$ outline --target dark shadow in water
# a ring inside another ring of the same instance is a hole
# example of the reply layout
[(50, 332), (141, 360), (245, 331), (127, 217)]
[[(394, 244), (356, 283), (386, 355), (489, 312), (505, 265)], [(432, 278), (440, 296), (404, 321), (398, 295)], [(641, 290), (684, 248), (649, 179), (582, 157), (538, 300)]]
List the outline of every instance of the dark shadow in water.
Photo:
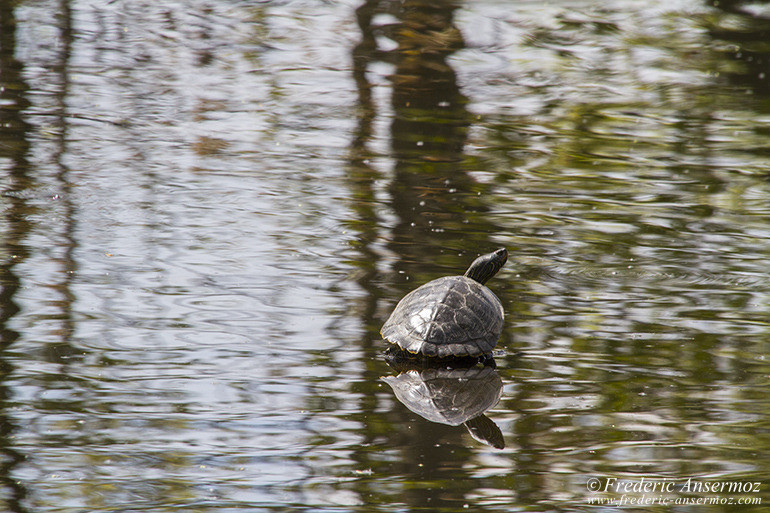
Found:
[(2, 102), (0, 117), (3, 122), (0, 131), (0, 158), (4, 163), (5, 186), (3, 190), (3, 231), (0, 244), (0, 252), (3, 256), (0, 262), (0, 453), (2, 457), (0, 464), (0, 482), (6, 490), (4, 507), (13, 512), (27, 512), (22, 503), (27, 494), (25, 487), (13, 475), (15, 468), (24, 461), (24, 456), (14, 448), (13, 436), (17, 428), (5, 411), (9, 408), (10, 392), (5, 380), (13, 371), (13, 365), (6, 360), (5, 351), (19, 339), (20, 334), (7, 325), (19, 311), (15, 298), (22, 285), (16, 268), (30, 256), (23, 242), (33, 228), (28, 219), (31, 210), (25, 197), (25, 192), (30, 189), (32, 181), (28, 174), (29, 166), (27, 158), (29, 147), (27, 135), (31, 128), (21, 115), (30, 103), (24, 98), (28, 88), (22, 76), (23, 66), (14, 56), (16, 52), (16, 33), (15, 2), (1, 1), (0, 6), (0, 95)]
[(498, 426), (484, 414), (499, 402), (502, 392), (502, 380), (493, 366), (474, 365), (467, 367), (424, 366), (420, 367), (401, 364), (394, 366), (400, 373), (394, 376), (387, 376), (380, 378), (392, 388), (397, 399), (413, 412), (432, 422), (453, 426), (463, 425), (474, 439), (501, 450), (505, 445), (503, 435)]
[[(364, 2), (356, 12), (363, 39), (353, 50), (354, 77), (358, 87), (360, 113), (357, 133), (352, 145), (355, 183), (362, 196), (374, 199), (371, 179), (382, 177), (371, 161), (378, 156), (366, 148), (373, 139), (373, 121), (383, 114), (372, 97), (373, 84), (366, 77), (373, 63), (380, 62), (393, 66), (394, 72), (387, 77), (391, 85), (390, 153), (385, 156), (393, 168), (387, 192), (389, 196), (389, 207), (398, 219), (389, 226), (390, 232), (385, 236), (394, 253), (402, 257), (393, 269), (407, 277), (426, 276), (426, 270), (437, 268), (435, 264), (448, 249), (454, 253), (453, 258), (466, 251), (475, 255), (493, 246), (488, 237), (499, 228), (483, 217), (486, 207), (484, 195), (488, 188), (469, 175), (463, 164), (471, 117), (467, 109), (468, 99), (458, 87), (456, 74), (447, 59), (464, 45), (462, 35), (453, 22), (454, 13), (462, 3), (450, 1), (373, 1)], [(372, 26), (375, 15), (384, 13), (395, 16), (398, 21)], [(378, 49), (377, 37), (389, 39), (396, 47), (391, 50)], [(377, 217), (361, 217), (369, 222)], [(454, 261), (450, 258), (447, 265), (454, 267)], [(469, 241), (468, 232), (475, 234)]]
[[(742, 71), (733, 71), (726, 74), (729, 80), (733, 83), (745, 87), (755, 95), (766, 97), (770, 95), (770, 28), (770, 18), (753, 14), (744, 8), (749, 2), (741, 0), (708, 0), (708, 4), (726, 13), (740, 18), (740, 23), (730, 22), (717, 29), (710, 30), (710, 37), (735, 44), (735, 49), (731, 50), (730, 58), (741, 63)], [(758, 0), (750, 3), (754, 6), (766, 4), (770, 2)]]
[(73, 15), (71, 6), (68, 0), (61, 0), (59, 22), (61, 47), (58, 55), (59, 63), (57, 67), (59, 88), (56, 97), (56, 110), (55, 115), (57, 132), (56, 149), (54, 156), (57, 167), (56, 179), (60, 189), (59, 200), (63, 213), (63, 253), (58, 263), (63, 271), (63, 280), (54, 287), (63, 299), (59, 304), (61, 311), (60, 315), (62, 340), (57, 345), (48, 344), (47, 355), (49, 361), (66, 364), (77, 354), (71, 343), (71, 337), (74, 332), (74, 322), (72, 308), (77, 298), (72, 291), (72, 283), (77, 270), (76, 260), (74, 254), (77, 245), (75, 236), (76, 226), (76, 209), (70, 193), (72, 186), (69, 177), (69, 169), (63, 160), (67, 150), (66, 144), (69, 125), (68, 121), (67, 100), (70, 91), (69, 66), (73, 36), (72, 23)]

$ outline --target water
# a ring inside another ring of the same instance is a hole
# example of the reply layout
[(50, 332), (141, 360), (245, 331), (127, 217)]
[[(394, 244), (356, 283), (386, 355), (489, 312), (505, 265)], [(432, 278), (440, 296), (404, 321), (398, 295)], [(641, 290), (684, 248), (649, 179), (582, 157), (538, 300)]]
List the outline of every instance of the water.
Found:
[[(648, 511), (731, 510), (730, 501), (770, 502), (769, 425), (770, 188), (767, 143), (770, 130), (769, 10), (766, 3), (708, 2), (387, 2), (251, 2), (192, 0), (185, 2), (0, 2), (0, 370), (0, 498), (4, 510), (17, 512), (198, 511), (610, 511), (591, 500), (658, 500), (626, 509)], [(433, 417), (399, 400), (392, 387), (400, 372), (386, 363), (378, 330), (400, 297), (429, 279), (462, 272), (477, 254), (508, 247), (510, 262), (489, 284), (505, 306), (506, 324), (496, 355), (497, 369), (443, 374), (401, 374), (401, 382), (459, 402), (475, 379), (490, 394), (483, 418)], [(749, 489), (705, 491), (697, 484), (752, 483)], [(673, 503), (712, 499), (711, 506)]]

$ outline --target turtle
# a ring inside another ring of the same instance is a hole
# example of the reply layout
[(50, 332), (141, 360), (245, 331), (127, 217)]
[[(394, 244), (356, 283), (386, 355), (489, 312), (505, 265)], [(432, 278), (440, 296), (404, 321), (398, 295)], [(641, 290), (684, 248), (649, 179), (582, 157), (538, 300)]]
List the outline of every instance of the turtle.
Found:
[(381, 329), (382, 337), (410, 354), (433, 358), (489, 357), (502, 332), (504, 312), (501, 302), (493, 292), (484, 285), (507, 261), (507, 250), (502, 248), (475, 259), (463, 276), (447, 276), (428, 282), (409, 293), (401, 299)]

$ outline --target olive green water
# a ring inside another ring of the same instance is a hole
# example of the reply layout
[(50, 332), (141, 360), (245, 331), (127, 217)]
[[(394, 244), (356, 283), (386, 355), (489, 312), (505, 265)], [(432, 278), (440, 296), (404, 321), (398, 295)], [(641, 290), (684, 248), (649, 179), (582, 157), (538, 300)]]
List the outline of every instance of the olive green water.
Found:
[[(0, 510), (15, 512), (307, 512), (612, 511), (623, 503), (624, 511), (762, 511), (770, 499), (770, 3), (675, 1), (369, 1), (41, 1), (0, 2)], [(489, 283), (507, 312), (494, 370), (403, 372), (386, 364), (379, 329), (400, 297), (431, 278), (461, 273), (477, 255), (502, 246), (511, 252), (507, 266)], [(455, 411), (421, 416), (401, 400), (422, 390)]]

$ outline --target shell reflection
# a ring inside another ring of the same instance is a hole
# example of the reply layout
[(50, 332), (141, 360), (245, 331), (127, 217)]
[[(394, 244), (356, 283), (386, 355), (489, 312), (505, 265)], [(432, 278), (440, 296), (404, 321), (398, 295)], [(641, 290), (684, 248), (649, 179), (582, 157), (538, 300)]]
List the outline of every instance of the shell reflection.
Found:
[(413, 368), (404, 370), (396, 376), (387, 376), (380, 378), (392, 388), (397, 399), (413, 412), (430, 421), (453, 426), (464, 425), (474, 439), (498, 449), (505, 448), (504, 439), (500, 428), (483, 413), (498, 404), (502, 393), (502, 380), (493, 366), (477, 366), (458, 368)]

